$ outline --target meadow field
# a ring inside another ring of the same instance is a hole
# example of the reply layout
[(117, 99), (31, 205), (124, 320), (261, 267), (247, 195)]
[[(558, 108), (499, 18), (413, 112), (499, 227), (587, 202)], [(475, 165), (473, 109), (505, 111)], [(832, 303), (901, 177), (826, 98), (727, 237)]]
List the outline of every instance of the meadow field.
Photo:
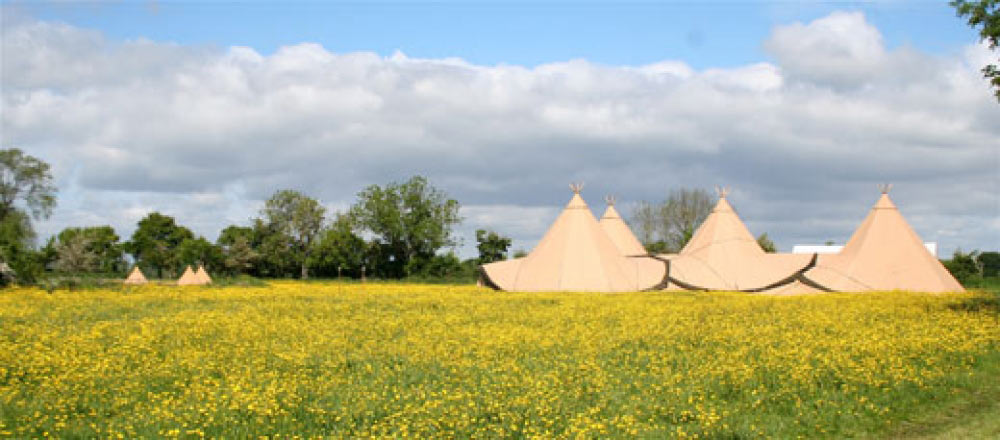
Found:
[(991, 409), (1000, 393), (1000, 320), (996, 297), (982, 293), (939, 295), (898, 292), (781, 297), (720, 293), (509, 294), (468, 286), (433, 285), (273, 282), (267, 287), (186, 287), (153, 286), (49, 292), (32, 288), (0, 291), (0, 437), (127, 438), (271, 437), (624, 438), (833, 438), (920, 434), (924, 421)]

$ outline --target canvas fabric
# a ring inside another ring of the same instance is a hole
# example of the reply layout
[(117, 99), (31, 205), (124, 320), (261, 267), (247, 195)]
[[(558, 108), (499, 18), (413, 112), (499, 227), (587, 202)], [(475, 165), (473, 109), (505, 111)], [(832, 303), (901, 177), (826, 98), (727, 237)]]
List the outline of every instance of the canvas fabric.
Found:
[(960, 292), (965, 290), (936, 257), (927, 250), (920, 238), (904, 218), (887, 193), (883, 193), (842, 250), (837, 254), (820, 255), (816, 267), (806, 273), (806, 277), (818, 284), (835, 291), (872, 291), (901, 290), (931, 292)]
[(131, 272), (124, 282), (126, 284), (144, 284), (148, 282), (147, 278), (143, 275), (140, 269), (136, 265)]
[(197, 277), (193, 271), (190, 266), (186, 266), (185, 270), (182, 275), (177, 281), (177, 285), (182, 286), (195, 285), (199, 285), (203, 284)]
[(623, 255), (628, 256), (644, 256), (648, 254), (645, 248), (635, 236), (632, 231), (617, 211), (613, 205), (609, 205), (599, 221), (599, 225)]
[(195, 276), (198, 281), (202, 284), (208, 284), (212, 283), (212, 279), (204, 268), (204, 266), (199, 266), (195, 272)]
[(762, 291), (769, 287), (787, 284), (794, 275), (808, 267), (813, 256), (808, 254), (771, 254), (764, 252), (725, 197), (723, 196), (683, 249), (677, 255), (659, 255), (669, 261), (669, 273), (670, 283), (666, 289), (675, 290), (695, 289), (699, 290)]
[(666, 272), (664, 263), (648, 257), (625, 257), (601, 226), (579, 194), (575, 194), (532, 252), (527, 257), (483, 265), (480, 273), (487, 280), (483, 283), (504, 291), (520, 291), (623, 292), (649, 289), (662, 281)]

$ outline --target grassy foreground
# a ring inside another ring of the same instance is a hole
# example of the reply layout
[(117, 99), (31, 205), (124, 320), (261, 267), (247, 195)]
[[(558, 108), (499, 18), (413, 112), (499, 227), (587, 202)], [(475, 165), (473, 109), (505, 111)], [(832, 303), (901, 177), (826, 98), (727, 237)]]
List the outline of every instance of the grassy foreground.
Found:
[(983, 294), (933, 295), (904, 292), (777, 297), (736, 294), (646, 293), (611, 295), (549, 294), (503, 294), (467, 286), (277, 282), (266, 288), (201, 288), (151, 287), (52, 293), (28, 289), (0, 291), (0, 437), (249, 437), (259, 435), (317, 437), (605, 437), (680, 438), (835, 437), (891, 434), (1000, 383), (1000, 317), (995, 299)]

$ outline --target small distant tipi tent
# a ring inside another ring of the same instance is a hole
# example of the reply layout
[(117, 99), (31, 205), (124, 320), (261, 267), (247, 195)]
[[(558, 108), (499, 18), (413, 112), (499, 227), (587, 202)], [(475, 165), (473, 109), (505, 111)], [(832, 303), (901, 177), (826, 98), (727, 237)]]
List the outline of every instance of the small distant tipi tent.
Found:
[(604, 231), (584, 201), (578, 194), (583, 185), (570, 185), (575, 194), (532, 252), (523, 258), (487, 264), (481, 267), (481, 280), (483, 284), (505, 291), (554, 291), (609, 292), (637, 291), (651, 288), (662, 282), (665, 274), (665, 263), (648, 257), (630, 258), (623, 255)]
[(197, 280), (200, 284), (208, 284), (212, 283), (212, 279), (208, 274), (203, 265), (199, 265), (198, 269), (195, 272), (195, 276)]
[(761, 291), (785, 285), (793, 281), (810, 266), (812, 255), (804, 254), (768, 254), (763, 250), (727, 200), (728, 189), (718, 187), (719, 199), (716, 205), (682, 250), (676, 255), (660, 255), (669, 260), (669, 288), (678, 289), (752, 291)]
[(135, 266), (128, 277), (124, 281), (125, 284), (136, 284), (134, 285), (146, 284), (148, 281), (141, 271), (138, 266)]
[(647, 255), (647, 251), (635, 236), (614, 207), (615, 199), (612, 195), (605, 198), (608, 206), (599, 222), (602, 229), (624, 256), (643, 256)]
[(927, 250), (920, 238), (906, 221), (888, 195), (891, 185), (882, 185), (882, 193), (875, 205), (844, 247), (838, 254), (821, 255), (815, 268), (808, 271), (805, 276), (816, 283), (829, 289), (839, 291), (903, 290), (930, 292), (959, 292), (965, 290), (936, 257)]
[(195, 274), (192, 270), (190, 266), (186, 266), (185, 270), (182, 275), (177, 281), (177, 285), (182, 286), (194, 285), (198, 285), (202, 284)]

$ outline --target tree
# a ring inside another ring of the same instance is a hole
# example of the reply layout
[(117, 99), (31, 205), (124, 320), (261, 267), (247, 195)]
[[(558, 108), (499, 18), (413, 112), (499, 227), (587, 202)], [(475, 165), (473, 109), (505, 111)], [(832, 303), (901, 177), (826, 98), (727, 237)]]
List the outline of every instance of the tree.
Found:
[(657, 241), (660, 224), (660, 207), (646, 201), (641, 201), (632, 209), (632, 213), (629, 223), (637, 235), (638, 240), (647, 247)]
[(358, 201), (351, 207), (349, 214), (362, 231), (372, 234), (378, 251), (376, 263), (384, 275), (398, 278), (410, 274), (411, 270), (432, 259), (440, 248), (454, 244), (451, 234), (453, 226), (460, 222), (459, 203), (428, 183), (427, 178), (416, 176), (401, 184), (394, 182), (382, 187), (373, 184), (358, 194)]
[(176, 250), (185, 239), (194, 239), (194, 234), (187, 228), (176, 224), (174, 218), (156, 212), (152, 212), (138, 222), (138, 226), (127, 246), (139, 264), (150, 267), (156, 271), (158, 277), (163, 278), (163, 269), (175, 269), (179, 263), (179, 256)]
[[(958, 17), (968, 17), (968, 25), (973, 28), (979, 27), (980, 39), (988, 42), (989, 48), (995, 50), (1000, 44), (1000, 0), (981, 0), (977, 1), (953, 0), (949, 4), (955, 8)], [(994, 93), (998, 101), (1000, 101), (1000, 68), (995, 64), (987, 64), (981, 71), (995, 89)]]
[(33, 218), (37, 220), (48, 217), (56, 203), (55, 194), (56, 189), (53, 183), (48, 164), (34, 157), (24, 154), (19, 148), (0, 150), (0, 218), (4, 218), (13, 211), (18, 210), (16, 205), (18, 201), (22, 201)]
[(476, 232), (477, 248), (479, 252), (479, 264), (485, 264), (505, 260), (508, 249), (513, 242), (510, 238), (502, 236), (495, 232), (482, 229), (478, 229)]
[(698, 227), (710, 213), (712, 208), (712, 197), (708, 191), (698, 188), (679, 188), (671, 191), (662, 208), (662, 215), (664, 238), (671, 251), (676, 252), (680, 251), (692, 237)]
[(338, 214), (333, 222), (321, 232), (320, 236), (315, 245), (308, 265), (319, 274), (327, 276), (333, 276), (344, 275), (356, 278), (360, 277), (361, 267), (365, 265), (368, 247), (364, 240), (355, 233), (353, 223), (348, 215)]
[(56, 203), (55, 188), (48, 164), (15, 148), (0, 150), (0, 265), (6, 266), (6, 273), (12, 273), (20, 283), (31, 283), (44, 271), (44, 264), (40, 255), (34, 251), (35, 234), (30, 219), (40, 220), (48, 217)]
[[(78, 272), (85, 272), (96, 271), (105, 273), (122, 272), (125, 268), (125, 264), (122, 246), (119, 242), (119, 237), (111, 226), (101, 226), (80, 228), (76, 227), (66, 228), (57, 235), (51, 238), (43, 252), (50, 255), (59, 270)], [(92, 264), (81, 264), (89, 260)], [(84, 257), (83, 253), (90, 255)]]
[(949, 271), (960, 283), (964, 284), (976, 278), (980, 275), (976, 260), (977, 252), (965, 253), (958, 249), (956, 249), (951, 260), (947, 260), (943, 262), (945, 266)]
[(712, 210), (712, 198), (709, 192), (703, 189), (691, 188), (681, 188), (670, 191), (666, 200), (657, 204), (642, 201), (632, 210), (631, 223), (639, 233), (638, 237), (649, 252), (654, 253), (677, 253), (685, 246), (699, 226)]
[(300, 269), (300, 276), (303, 280), (308, 278), (308, 260), (312, 251), (313, 240), (318, 236), (324, 221), (325, 208), (320, 205), (318, 201), (293, 190), (282, 190), (277, 192), (266, 202), (264, 207), (261, 211), (262, 219), (272, 231), (282, 235), (282, 240), (271, 240), (272, 250), (280, 252), (289, 258), (299, 263)]
[(97, 255), (90, 249), (91, 241), (85, 234), (75, 234), (60, 242), (55, 245), (56, 256), (57, 255), (54, 265), (57, 270), (65, 272), (93, 272), (97, 267)]
[(35, 236), (30, 224), (30, 219), (28, 215), (18, 210), (14, 210), (0, 220), (0, 266), (5, 274), (4, 280), (11, 278), (15, 281), (28, 284), (33, 282), (44, 272), (44, 263), (40, 254), (32, 250)]
[(1000, 252), (992, 251), (987, 251), (979, 254), (976, 260), (981, 272), (984, 277), (996, 277), (1000, 276)]
[(757, 242), (764, 251), (768, 253), (773, 253), (777, 252), (777, 250), (774, 242), (769, 238), (766, 232), (757, 237)]
[(259, 259), (260, 255), (255, 249), (255, 245), (259, 245), (259, 241), (255, 240), (254, 228), (231, 225), (224, 229), (217, 240), (217, 244), (222, 254), (223, 260), (223, 264), (230, 274), (245, 274), (254, 272), (255, 266)]
[(208, 272), (215, 272), (223, 269), (223, 255), (221, 249), (207, 240), (203, 237), (196, 238), (186, 238), (177, 246), (177, 255), (179, 266), (191, 266), (196, 267), (202, 264)]

